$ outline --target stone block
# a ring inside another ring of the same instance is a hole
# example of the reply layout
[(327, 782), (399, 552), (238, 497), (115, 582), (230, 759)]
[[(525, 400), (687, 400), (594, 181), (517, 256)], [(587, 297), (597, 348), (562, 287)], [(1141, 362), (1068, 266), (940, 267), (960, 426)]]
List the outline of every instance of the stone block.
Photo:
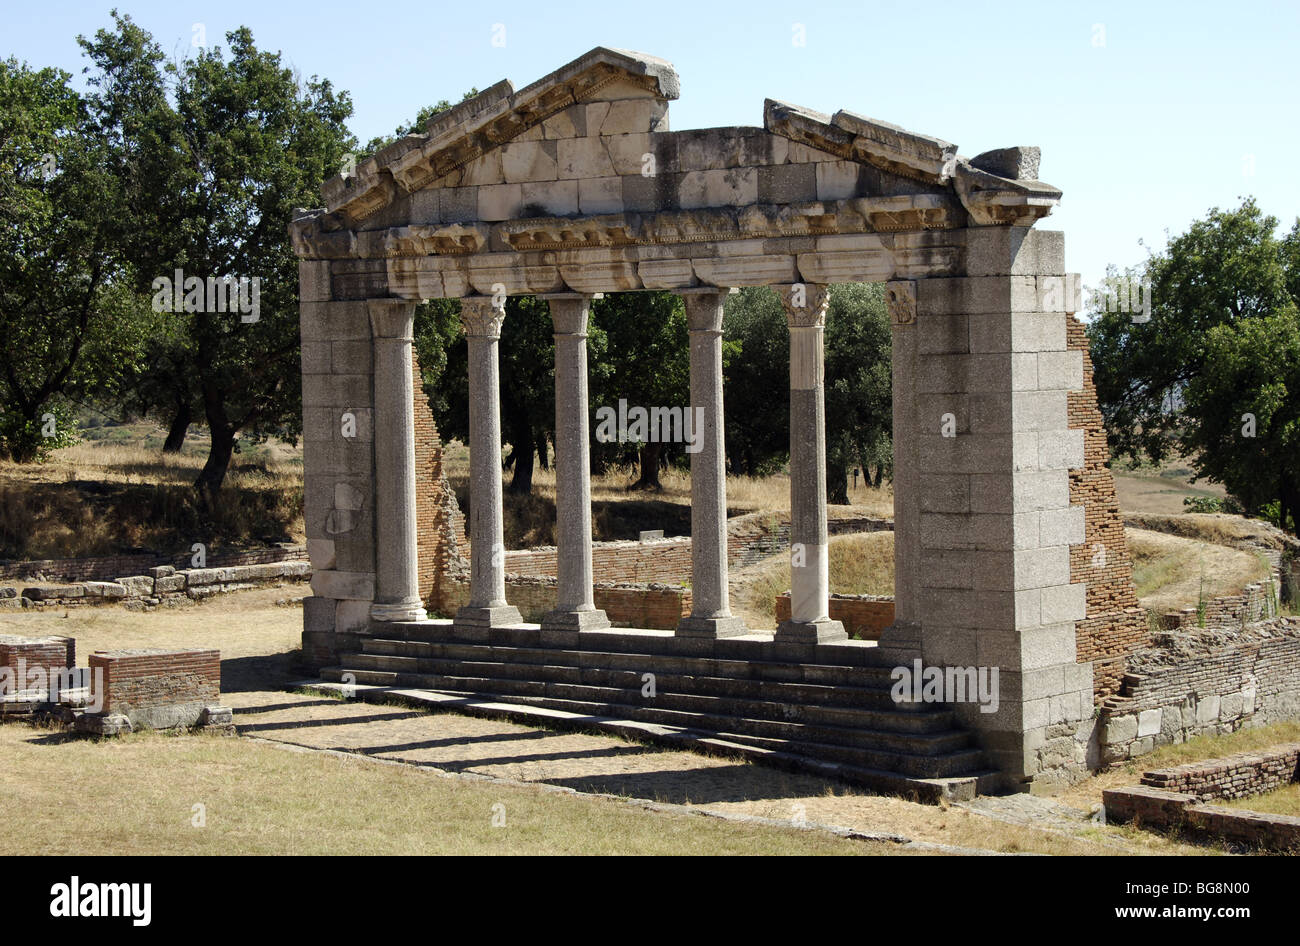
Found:
[(520, 183), (492, 185), (478, 188), (478, 219), (485, 222), (509, 220), (521, 216), (523, 207), (522, 189)]
[(1136, 734), (1139, 737), (1153, 736), (1161, 732), (1162, 722), (1162, 712), (1160, 708), (1141, 711), (1138, 716), (1138, 722)]
[(1069, 549), (1065, 546), (1019, 550), (1014, 552), (1014, 590), (1049, 587), (1070, 583)]
[(313, 572), (311, 583), (312, 590), (319, 596), (337, 599), (374, 600), (374, 574), (370, 573), (329, 570), (317, 570)]
[(816, 200), (835, 200), (861, 196), (861, 183), (865, 174), (865, 168), (856, 161), (820, 161), (814, 164), (816, 180)]
[(505, 182), (502, 166), (502, 149), (494, 149), (467, 163), (461, 170), (460, 185), (467, 186), (500, 185)]
[(1197, 704), (1195, 712), (1196, 724), (1202, 726), (1217, 722), (1220, 716), (1221, 706), (1221, 698), (1217, 695), (1203, 697)]
[(1126, 715), (1111, 718), (1107, 721), (1103, 732), (1102, 741), (1109, 745), (1126, 744), (1137, 738), (1139, 723), (1139, 718), (1135, 715)]
[(1011, 407), (1013, 430), (1018, 431), (1066, 431), (1069, 423), (1067, 398), (1064, 392), (1056, 391), (1019, 391), (1014, 396)]
[(677, 185), (678, 206), (682, 209), (729, 206), (742, 206), (756, 202), (758, 195), (757, 169), (752, 168), (731, 168), (717, 170), (695, 171), (683, 174)]
[(369, 627), (371, 602), (366, 600), (339, 600), (336, 607), (334, 630), (338, 633), (353, 633), (365, 631)]
[(331, 264), (328, 260), (314, 261), (304, 260), (299, 262), (300, 292), (300, 302), (322, 302), (331, 301), (332, 293), (330, 269)]
[(1060, 623), (1083, 620), (1087, 614), (1086, 583), (1079, 582), (1055, 585), (1038, 589), (1040, 601), (1042, 623), (1047, 624)]
[(1080, 469), (1084, 465), (1085, 457), (1084, 429), (1058, 429), (1050, 430), (1044, 429), (1038, 439), (1038, 468), (1043, 471)]
[(758, 187), (758, 200), (762, 203), (784, 203), (817, 200), (817, 179), (816, 166), (812, 164), (792, 165), (787, 164), (759, 168), (757, 177)]
[(622, 179), (615, 176), (596, 179), (585, 179), (578, 181), (578, 207), (580, 214), (593, 215), (611, 213), (619, 213), (623, 212), (622, 193)]
[(555, 142), (541, 141), (513, 141), (504, 145), (501, 150), (502, 171), (505, 183), (516, 183), (554, 181), (558, 176), (557, 147)]
[(967, 229), (966, 271), (969, 276), (1025, 275), (1063, 275), (1065, 271), (1064, 256), (1064, 233), (1020, 227), (980, 227)]
[(317, 596), (310, 596), (303, 599), (304, 623), (304, 632), (333, 632), (335, 628), (335, 622), (337, 603), (335, 599)]
[(525, 213), (529, 215), (546, 216), (563, 216), (577, 214), (579, 207), (577, 181), (552, 181), (539, 183), (526, 183), (522, 185), (522, 199)]
[(1078, 391), (1083, 389), (1083, 351), (1042, 351), (1037, 355), (1038, 371), (1037, 386), (1042, 389)]
[(1045, 546), (1058, 545), (1075, 545), (1085, 542), (1085, 506), (1076, 505), (1065, 508), (1043, 510), (1039, 514), (1040, 544)]
[(370, 336), (370, 323), (364, 302), (349, 301), (345, 302), (329, 302), (303, 303), (300, 307), (300, 334), (303, 342), (350, 340), (368, 340)]
[(617, 176), (608, 152), (602, 140), (598, 137), (590, 138), (567, 138), (557, 141), (558, 178), (564, 180), (581, 180)]
[(473, 222), (479, 219), (479, 206), (478, 189), (473, 187), (452, 187), (440, 191), (440, 207), (439, 216), (443, 223), (464, 223)]
[(336, 553), (335, 548), (335, 539), (308, 539), (306, 545), (312, 568), (319, 570), (326, 570), (335, 568)]

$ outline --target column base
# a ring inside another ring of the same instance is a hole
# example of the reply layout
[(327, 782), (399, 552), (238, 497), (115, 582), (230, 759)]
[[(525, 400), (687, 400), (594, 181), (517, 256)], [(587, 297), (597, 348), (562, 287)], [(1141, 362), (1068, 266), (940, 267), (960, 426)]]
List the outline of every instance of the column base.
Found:
[(427, 611), (418, 599), (413, 601), (373, 603), (370, 609), (370, 616), (372, 620), (382, 622), (398, 622), (423, 621), (428, 619)]
[(546, 613), (541, 620), (542, 630), (577, 631), (603, 629), (612, 626), (604, 610), (594, 609), (586, 610), (555, 609)]
[(452, 622), (453, 630), (466, 629), (486, 631), (490, 628), (523, 623), (522, 617), (517, 607), (507, 604), (485, 607), (469, 605), (459, 608)]
[(791, 643), (814, 644), (844, 641), (849, 638), (841, 621), (826, 618), (816, 621), (784, 621), (775, 630), (774, 641), (778, 643)]
[(578, 611), (563, 609), (555, 609), (545, 614), (541, 620), (540, 640), (544, 644), (577, 646), (581, 632), (611, 628), (611, 623), (603, 610), (597, 609)]
[(716, 639), (733, 637), (749, 633), (749, 629), (742, 618), (733, 616), (721, 617), (697, 617), (692, 615), (681, 619), (674, 632), (676, 637)]

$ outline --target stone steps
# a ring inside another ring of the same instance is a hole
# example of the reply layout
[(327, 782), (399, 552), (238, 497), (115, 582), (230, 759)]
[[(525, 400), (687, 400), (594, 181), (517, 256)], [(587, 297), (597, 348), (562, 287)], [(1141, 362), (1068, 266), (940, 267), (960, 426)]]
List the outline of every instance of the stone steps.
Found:
[[(888, 691), (856, 687), (840, 687), (655, 672), (656, 705), (693, 711), (706, 708), (702, 701), (726, 700), (729, 708), (748, 717), (854, 726), (908, 733), (933, 733), (953, 728), (954, 714), (946, 710), (925, 711), (907, 703), (904, 710), (896, 709)], [(423, 677), (442, 681), (431, 687), (472, 690), (474, 686), (453, 686), (449, 681), (466, 678), (499, 681), (496, 692), (526, 692), (508, 689), (514, 685), (545, 685), (558, 696), (563, 688), (592, 688), (616, 692), (626, 697), (618, 702), (642, 703), (643, 675), (640, 669), (611, 669), (535, 663), (512, 663), (364, 654), (350, 655), (347, 667), (354, 671), (391, 671), (405, 678)], [(358, 676), (357, 681), (383, 683)]]
[[(487, 702), (507, 715), (549, 714), (576, 726), (592, 720), (619, 720), (693, 742), (719, 741), (750, 759), (804, 760), (813, 768), (829, 765), (869, 773), (891, 773), (904, 780), (974, 778), (986, 772), (984, 756), (947, 706), (893, 703), (891, 665), (873, 645), (795, 647), (805, 658), (788, 657), (767, 635), (751, 635), (719, 641), (678, 638), (670, 632), (614, 630), (582, 633), (580, 650), (571, 638), (550, 639), (535, 625), (487, 629), (453, 629), (447, 621), (374, 626), (383, 635), (364, 639), (361, 653), (345, 654), (338, 665), (322, 671), (322, 680), (351, 684), (357, 692), (418, 694), (456, 706)], [(647, 674), (654, 674), (655, 697), (642, 696)]]
[(981, 792), (998, 789), (1000, 776), (984, 767), (959, 775), (940, 777), (916, 777), (885, 770), (816, 758), (782, 749), (727, 738), (702, 730), (496, 700), (491, 696), (420, 689), (407, 689), (359, 684), (347, 685), (316, 681), (302, 681), (293, 688), (345, 694), (365, 702), (423, 706), (491, 719), (505, 719), (529, 725), (600, 732), (648, 743), (724, 757), (742, 759), (778, 769), (836, 779), (879, 793), (898, 795), (933, 804), (941, 799), (968, 800)]
[[(869, 728), (872, 719), (846, 720), (839, 725), (746, 716), (744, 708), (725, 698), (692, 695), (659, 693), (651, 704), (638, 699), (640, 691), (485, 678), (453, 677), (355, 669), (339, 667), (323, 670), (322, 678), (338, 682), (344, 673), (351, 673), (355, 682), (372, 685), (466, 693), (487, 693), (505, 702), (526, 701), (530, 704), (598, 715), (637, 719), (682, 727), (702, 728), (743, 739), (769, 740), (764, 745), (780, 743), (842, 748), (860, 753), (877, 753), (908, 758), (920, 772), (901, 768), (909, 774), (929, 774), (939, 757), (970, 750), (969, 734), (952, 728), (938, 732), (901, 732)], [(871, 767), (887, 767), (877, 758), (865, 762), (850, 754), (834, 755), (837, 760), (858, 761)]]

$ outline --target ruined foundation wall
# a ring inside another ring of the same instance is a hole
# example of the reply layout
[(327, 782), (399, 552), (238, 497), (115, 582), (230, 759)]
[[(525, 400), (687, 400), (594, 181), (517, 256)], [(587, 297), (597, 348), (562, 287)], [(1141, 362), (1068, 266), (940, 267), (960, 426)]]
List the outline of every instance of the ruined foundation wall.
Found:
[(1067, 348), (1083, 352), (1083, 390), (1068, 393), (1069, 428), (1084, 431), (1084, 465), (1070, 471), (1070, 503), (1085, 508), (1085, 542), (1070, 547), (1071, 582), (1086, 582), (1086, 618), (1076, 622), (1077, 662), (1093, 664), (1095, 699), (1099, 701), (1119, 690), (1126, 656), (1149, 643), (1149, 631), (1145, 611), (1139, 605), (1133, 581), (1133, 573), (1113, 479), (1109, 466), (1109, 450), (1098, 404), (1084, 324), (1071, 315), (1067, 319)]

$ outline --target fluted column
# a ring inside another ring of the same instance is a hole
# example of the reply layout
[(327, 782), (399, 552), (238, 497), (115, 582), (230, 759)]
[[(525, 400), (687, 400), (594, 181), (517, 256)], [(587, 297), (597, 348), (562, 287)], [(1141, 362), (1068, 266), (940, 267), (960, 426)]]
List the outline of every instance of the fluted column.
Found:
[(505, 579), (498, 345), (505, 315), (504, 304), (496, 305), (493, 297), (474, 296), (461, 299), (461, 320), (467, 338), (468, 354), (471, 490), (470, 512), (471, 570), (470, 603), (458, 610), (454, 623), (459, 626), (481, 628), (520, 623), (522, 619), (518, 609), (506, 603)]
[(828, 617), (829, 593), (828, 539), (826, 499), (823, 332), (829, 293), (824, 285), (795, 284), (775, 288), (785, 308), (790, 334), (790, 456), (791, 504), (791, 619), (778, 626), (775, 639), (793, 642), (814, 643), (847, 639), (842, 623)]
[(594, 608), (593, 587), (588, 402), (587, 353), (586, 344), (590, 297), (579, 294), (547, 295), (554, 328), (556, 513), (557, 537), (557, 607), (543, 616), (542, 632), (572, 632), (610, 627), (605, 611)]
[(690, 437), (689, 448), (691, 472), (692, 572), (692, 613), (680, 621), (675, 633), (679, 636), (717, 638), (747, 633), (743, 620), (732, 615), (729, 607), (722, 359), (722, 322), (727, 289), (709, 289), (681, 291), (686, 306), (690, 339)]
[(374, 441), (376, 500), (376, 590), (370, 613), (374, 621), (421, 621), (428, 618), (419, 594), (418, 575), (413, 365), (412, 360), (414, 302), (396, 299), (374, 299), (366, 302), (372, 330), (374, 394)]

